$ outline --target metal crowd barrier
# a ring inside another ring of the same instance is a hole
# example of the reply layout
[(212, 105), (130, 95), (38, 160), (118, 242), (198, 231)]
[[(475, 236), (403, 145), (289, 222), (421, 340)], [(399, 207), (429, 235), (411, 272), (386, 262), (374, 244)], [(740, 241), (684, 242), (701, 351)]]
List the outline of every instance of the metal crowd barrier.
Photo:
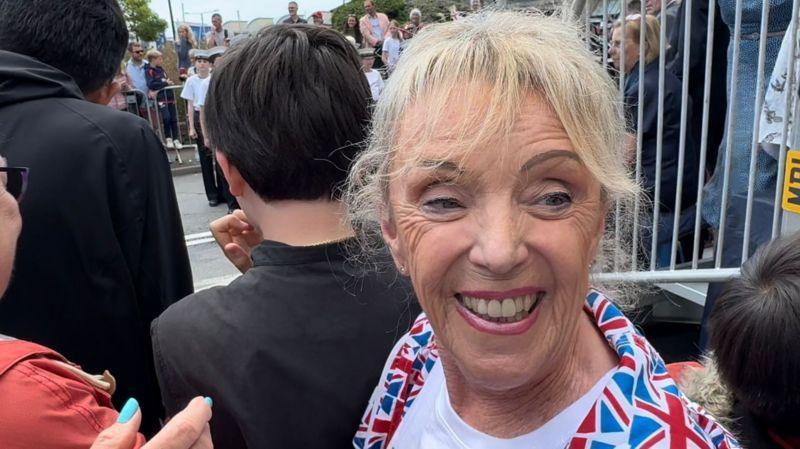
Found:
[[(170, 107), (173, 107), (177, 117), (178, 139), (184, 148), (189, 147), (193, 147), (197, 148), (195, 144), (191, 144), (188, 130), (187, 101), (181, 98), (180, 95), (183, 85), (174, 85), (163, 88), (157, 91), (151, 96), (144, 92), (135, 89), (123, 92), (126, 99), (127, 111), (138, 115), (148, 121), (164, 144), (165, 144), (165, 137), (161, 114), (158, 105), (158, 99), (161, 93), (169, 91), (173, 92), (175, 103)], [(179, 148), (174, 148), (175, 160), (179, 163), (183, 163)]]
[[(746, 260), (754, 248), (750, 238), (754, 220), (771, 220), (771, 239), (800, 229), (800, 215), (782, 210), (784, 198), (784, 179), (792, 179), (798, 183), (796, 196), (800, 196), (800, 167), (795, 175), (783, 174), (787, 167), (787, 150), (800, 148), (800, 102), (798, 96), (799, 80), (795, 79), (795, 51), (789, 51), (787, 90), (782, 138), (778, 153), (774, 202), (771, 216), (754, 216), (754, 197), (758, 155), (761, 151), (760, 135), (760, 120), (768, 81), (772, 74), (765, 72), (770, 6), (770, 1), (764, 1), (759, 32), (744, 38), (759, 41), (755, 92), (739, 91), (737, 84), (740, 73), (742, 32), (742, 0), (736, 0), (735, 23), (730, 39), (732, 53), (724, 137), (720, 149), (726, 153), (721, 166), (716, 167), (716, 176), (722, 176), (721, 209), (718, 228), (714, 233), (714, 248), (704, 248), (701, 238), (703, 231), (704, 188), (708, 163), (709, 114), (721, 114), (721, 111), (710, 111), (714, 33), (717, 2), (709, 0), (705, 49), (692, 48), (692, 4), (701, 0), (682, 0), (685, 4), (683, 54), (682, 73), (679, 147), (677, 166), (676, 191), (669, 264), (663, 267), (656, 266), (661, 196), (662, 161), (664, 138), (665, 79), (668, 26), (678, 26), (680, 18), (660, 28), (656, 162), (652, 210), (648, 211), (645, 224), (639, 219), (644, 207), (637, 201), (634, 207), (633, 235), (629, 236), (633, 243), (629, 263), (615, 263), (612, 268), (596, 275), (599, 282), (666, 283), (694, 283), (723, 281), (740, 275), (739, 266), (723, 266), (723, 248), (741, 248), (741, 263)], [(731, 203), (738, 200), (730, 195), (732, 155), (735, 135), (737, 98), (743, 95), (754, 100), (755, 109), (750, 146), (743, 238), (739, 241), (726, 234)], [(616, 13), (610, 10), (609, 0), (599, 0), (594, 14), (588, 8), (584, 16), (586, 28), (595, 37), (586, 40), (591, 50), (601, 53), (603, 67), (609, 69), (609, 41), (614, 20), (627, 17), (631, 20), (638, 20), (641, 30), (639, 42), (639, 61), (645, 61), (646, 2), (642, 0), (638, 18), (629, 16), (626, 0), (621, 0)], [(701, 51), (705, 53), (702, 107), (702, 117), (693, 117), (692, 124), (701, 124), (698, 160), (698, 185), (685, 185), (683, 178), (686, 152), (696, 150), (687, 147), (689, 91), (691, 51)], [(694, 232), (690, 256), (683, 261), (678, 260), (680, 219), (683, 211), (681, 200), (684, 189), (696, 189)], [(645, 63), (638, 67), (639, 80), (635, 170), (636, 179), (642, 179), (642, 160)], [(621, 59), (618, 76), (621, 101), (625, 96), (625, 38), (620, 47)], [(800, 0), (792, 0), (792, 22), (786, 31), (798, 41), (798, 10)], [(618, 205), (614, 225), (617, 244), (629, 237), (621, 234), (626, 227), (620, 226), (621, 210)], [(649, 248), (642, 248), (642, 231), (650, 226)], [(621, 20), (622, 36), (627, 36), (627, 20)], [(645, 267), (640, 264), (643, 252), (650, 255)], [(791, 117), (795, 118), (792, 124), (792, 142), (788, 141)]]

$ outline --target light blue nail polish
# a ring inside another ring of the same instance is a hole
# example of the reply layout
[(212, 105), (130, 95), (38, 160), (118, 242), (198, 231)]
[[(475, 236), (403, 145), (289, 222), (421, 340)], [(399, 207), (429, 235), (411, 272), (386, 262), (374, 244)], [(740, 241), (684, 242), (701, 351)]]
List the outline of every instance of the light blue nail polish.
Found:
[(139, 405), (136, 399), (130, 398), (125, 404), (120, 413), (118, 417), (117, 422), (122, 424), (126, 423), (131, 420), (139, 408)]
[(207, 404), (209, 407), (213, 407), (213, 402), (212, 398), (208, 397), (205, 397), (204, 400)]

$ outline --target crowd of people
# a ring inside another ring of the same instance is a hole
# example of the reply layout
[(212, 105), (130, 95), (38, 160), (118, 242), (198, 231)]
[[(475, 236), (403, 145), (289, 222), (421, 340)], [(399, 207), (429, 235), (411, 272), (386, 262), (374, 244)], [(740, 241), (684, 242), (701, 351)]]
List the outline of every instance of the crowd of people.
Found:
[[(630, 134), (641, 132), (644, 162), (654, 145), (652, 110), (633, 120), (657, 96), (658, 18), (624, 18), (611, 32), (611, 62), (627, 75), (624, 113), (619, 106), (620, 89), (587, 48), (576, 27), (556, 16), (495, 10), (477, 12), (446, 23), (424, 26), (416, 9), (405, 27), (376, 11), (373, 0), (364, 1), (365, 16), (348, 18), (345, 32), (302, 22), (292, 1), (288, 21), (236, 43), (217, 20), (206, 42), (228, 50), (213, 54), (193, 47), (180, 95), (187, 103), (188, 129), (204, 154), (203, 173), (210, 204), (229, 196), (237, 205), (209, 226), (226, 257), (243, 273), (229, 285), (195, 292), (165, 147), (151, 124), (134, 114), (106, 106), (122, 87), (120, 65), (127, 47), (130, 54), (125, 83), (155, 94), (164, 133), (171, 132), (176, 101), (159, 52), (130, 43), (125, 19), (116, 0), (0, 0), (0, 334), (0, 443), (4, 448), (181, 449), (294, 447), (416, 448), (639, 447), (720, 449), (800, 447), (796, 421), (800, 408), (799, 368), (791, 345), (800, 335), (800, 235), (769, 242), (742, 267), (742, 277), (721, 286), (717, 307), (709, 306), (711, 361), (696, 368), (669, 367), (623, 312), (625, 287), (606, 289), (592, 281), (599, 264), (631, 253), (633, 242), (616, 241), (609, 218), (633, 222), (633, 204), (657, 190), (643, 161), (643, 182), (632, 177)], [(680, 75), (671, 73), (663, 83), (670, 93), (662, 120), (674, 121)], [(674, 145), (681, 123), (666, 124), (663, 147)], [(662, 170), (675, 169), (675, 153), (665, 149)], [(674, 199), (663, 211), (680, 211), (692, 198)], [(391, 74), (387, 82), (373, 66), (380, 58)], [(85, 45), (58, 46), (65, 34)], [(644, 104), (633, 94), (644, 84)], [(639, 32), (648, 47), (639, 52)]]

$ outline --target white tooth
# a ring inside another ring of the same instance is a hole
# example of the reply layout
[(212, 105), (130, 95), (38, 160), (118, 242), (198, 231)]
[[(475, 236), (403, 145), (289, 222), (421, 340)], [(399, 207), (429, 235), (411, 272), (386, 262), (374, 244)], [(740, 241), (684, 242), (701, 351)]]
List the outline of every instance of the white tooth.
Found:
[(502, 307), (500, 301), (496, 300), (489, 300), (487, 306), (487, 313), (490, 317), (497, 318), (503, 316), (502, 311)]
[(481, 300), (477, 300), (477, 307), (475, 308), (478, 313), (484, 315), (488, 315), (488, 308), (486, 300), (480, 299)]
[(522, 315), (523, 312), (517, 312), (514, 317), (514, 320), (517, 321), (521, 320), (523, 316)]
[(515, 316), (516, 310), (515, 301), (509, 298), (505, 298), (502, 303), (502, 316), (508, 318)]
[(463, 296), (463, 302), (466, 307), (470, 309), (472, 309), (472, 302), (470, 297)]
[(524, 301), (524, 310), (529, 311), (533, 304), (533, 299), (532, 295), (526, 295)]
[(523, 310), (524, 306), (524, 298), (522, 297), (518, 297), (514, 299), (515, 304), (516, 312), (519, 312)]

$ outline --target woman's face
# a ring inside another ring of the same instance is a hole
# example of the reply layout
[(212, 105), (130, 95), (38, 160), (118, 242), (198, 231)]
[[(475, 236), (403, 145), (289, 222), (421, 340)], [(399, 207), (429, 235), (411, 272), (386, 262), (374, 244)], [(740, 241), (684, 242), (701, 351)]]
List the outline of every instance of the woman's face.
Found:
[(357, 24), (357, 21), (355, 17), (350, 16), (347, 20), (347, 27), (350, 28), (355, 28)]
[[(621, 27), (618, 27), (613, 30), (611, 45), (609, 49), (609, 54), (612, 60), (612, 63), (617, 70), (620, 70), (621, 62), (623, 36)], [(631, 38), (630, 33), (626, 33), (629, 35), (625, 41), (625, 47), (624, 51), (625, 55), (625, 73), (629, 73), (638, 61), (639, 55), (639, 42)]]
[(409, 274), (420, 302), (434, 328), (446, 367), (457, 370), (469, 384), (503, 392), (543, 379), (568, 354), (577, 337), (577, 326), (587, 290), (589, 269), (602, 234), (604, 209), (600, 186), (579, 159), (559, 119), (536, 95), (520, 100), (523, 106), (509, 137), (493, 139), (466, 156), (452, 129), (460, 118), (484, 110), (487, 100), (456, 100), (448, 109), (453, 120), (445, 118), (431, 141), (418, 142), (427, 115), (423, 101), (409, 111), (399, 130), (399, 142), (415, 142), (409, 145), (399, 145), (392, 169), (409, 168), (389, 183), (389, 208), (382, 221), (383, 233), (397, 263)]
[[(0, 272), (0, 297), (2, 297), (8, 286), (10, 280), (17, 241), (20, 233), (22, 223), (17, 201), (14, 198), (6, 189), (6, 173), (0, 171), (0, 231)], [(5, 159), (0, 156), (0, 167), (6, 167)]]
[(188, 36), (188, 32), (186, 28), (179, 28), (178, 32), (180, 37), (185, 38)]

